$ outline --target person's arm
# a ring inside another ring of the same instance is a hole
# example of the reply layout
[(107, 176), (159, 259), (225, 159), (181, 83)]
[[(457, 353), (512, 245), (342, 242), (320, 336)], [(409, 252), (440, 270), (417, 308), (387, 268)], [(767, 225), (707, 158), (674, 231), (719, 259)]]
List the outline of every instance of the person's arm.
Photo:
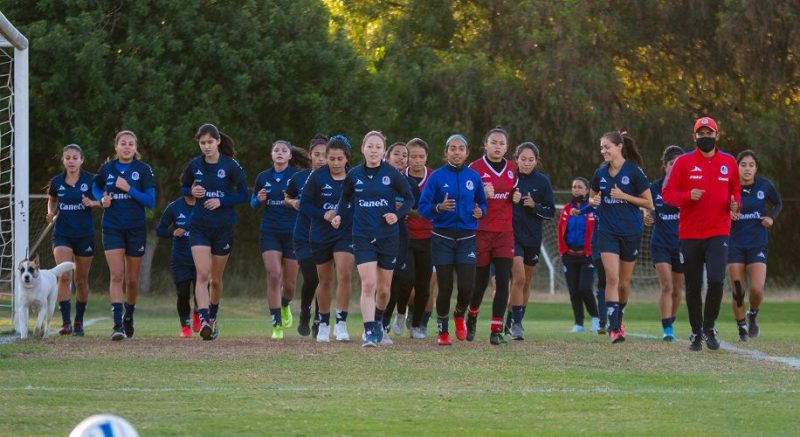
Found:
[(258, 209), (260, 205), (263, 203), (258, 200), (258, 195), (260, 188), (258, 187), (263, 187), (262, 174), (259, 174), (254, 182), (254, 189), (250, 197), (250, 206), (254, 209)]
[(158, 224), (156, 228), (156, 233), (158, 237), (165, 238), (170, 238), (173, 236), (173, 232), (171, 228), (173, 223), (173, 212), (172, 214), (174, 204), (170, 204), (164, 211), (161, 216)]
[(393, 183), (395, 191), (396, 191), (402, 195), (404, 199), (400, 208), (394, 213), (399, 217), (403, 217), (411, 210), (415, 202), (415, 198), (407, 179), (398, 172), (395, 173)]
[(246, 175), (240, 166), (237, 163), (235, 167), (235, 192), (220, 198), (220, 206), (231, 206), (248, 202), (249, 190), (246, 183)]
[(782, 199), (779, 193), (772, 183), (770, 183), (770, 188), (767, 194), (767, 198), (772, 206), (767, 216), (771, 218), (773, 221), (777, 219), (778, 216), (782, 210)]
[(146, 208), (153, 208), (155, 205), (155, 187), (151, 187), (142, 192), (131, 186), (128, 191), (128, 193), (133, 199)]
[(434, 199), (436, 194), (435, 184), (439, 182), (432, 174), (430, 178), (423, 188), (420, 198), (418, 209), (420, 215), (430, 220), (436, 215)]
[(315, 204), (316, 196), (320, 191), (319, 189), (319, 185), (316, 180), (316, 177), (309, 177), (300, 194), (300, 212), (310, 217), (323, 218), (326, 211)]
[(479, 175), (475, 171), (476, 178), (475, 193), (476, 202), (482, 213), (481, 217), (486, 217), (487, 201), (487, 197), (484, 189), (478, 189), (483, 187), (482, 180)]
[(544, 198), (543, 202), (536, 203), (533, 209), (536, 214), (541, 218), (547, 220), (554, 218), (555, 207), (554, 202), (554, 197), (552, 187), (549, 180), (545, 180), (546, 182), (544, 188)]
[[(688, 158), (679, 157), (665, 177), (662, 190), (662, 197), (665, 203), (679, 208), (688, 204), (691, 200), (691, 190), (684, 190), (684, 182), (685, 176), (684, 171), (683, 160)], [(731, 179), (737, 179), (738, 182), (738, 177), (731, 177)]]

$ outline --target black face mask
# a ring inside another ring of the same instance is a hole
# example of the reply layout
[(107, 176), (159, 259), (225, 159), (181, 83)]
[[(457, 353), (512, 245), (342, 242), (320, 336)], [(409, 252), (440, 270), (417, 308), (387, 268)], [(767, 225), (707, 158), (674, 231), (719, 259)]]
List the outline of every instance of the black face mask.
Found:
[(586, 200), (586, 196), (573, 196), (572, 201), (574, 203), (582, 203)]
[(702, 152), (707, 153), (711, 152), (715, 148), (716, 138), (712, 137), (700, 137), (702, 138), (697, 138), (696, 142), (697, 146)]

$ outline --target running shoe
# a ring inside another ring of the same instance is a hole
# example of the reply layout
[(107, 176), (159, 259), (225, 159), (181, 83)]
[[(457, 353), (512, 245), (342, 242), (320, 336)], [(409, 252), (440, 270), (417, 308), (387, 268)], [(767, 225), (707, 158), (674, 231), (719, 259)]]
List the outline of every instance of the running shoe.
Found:
[(123, 319), (123, 328), (128, 339), (133, 338), (134, 334), (134, 321), (132, 316), (125, 316)]
[[(406, 317), (406, 319), (405, 326), (407, 330), (410, 330), (412, 327), (412, 317)], [(408, 315), (408, 312), (407, 313)]]
[(464, 341), (467, 337), (467, 329), (464, 316), (454, 317), (455, 332), (456, 338), (460, 341)]
[(738, 328), (739, 342), (747, 342), (749, 338), (748, 328), (747, 325), (739, 325)]
[(382, 330), (382, 334), (380, 342), (379, 341), (380, 345), (392, 345), (394, 344), (390, 337), (389, 336), (389, 329), (387, 328), (386, 330)]
[(302, 336), (309, 336), (311, 332), (310, 323), (310, 318), (311, 318), (310, 314), (305, 314), (301, 311), (299, 322), (297, 328), (297, 332)]
[(73, 326), (73, 330), (72, 335), (74, 336), (83, 337), (84, 335), (84, 331), (82, 322), (78, 322), (76, 321)]
[(708, 349), (712, 350), (716, 350), (720, 348), (720, 343), (717, 337), (718, 335), (717, 329), (712, 329), (704, 332), (704, 338)]
[(191, 338), (192, 334), (192, 330), (190, 326), (182, 326), (179, 336), (181, 338)]
[(334, 336), (336, 340), (342, 342), (346, 342), (350, 341), (350, 338), (346, 322), (342, 321), (338, 321), (334, 326)]
[(59, 331), (59, 335), (64, 336), (69, 335), (73, 333), (73, 325), (69, 322), (65, 322), (67, 323), (63, 323), (62, 327)]
[(612, 330), (610, 334), (610, 336), (612, 344), (620, 343), (625, 341), (625, 337), (624, 334), (621, 329), (619, 330)]
[(512, 340), (520, 341), (524, 341), (522, 325), (521, 323), (512, 323), (511, 327), (510, 328), (510, 336)]
[(315, 319), (312, 324), (311, 330), (311, 334), (312, 338), (316, 338), (318, 334), (319, 326), (319, 319)]
[(676, 338), (674, 334), (674, 330), (672, 326), (667, 327), (663, 328), (663, 332), (662, 339), (665, 342), (673, 342), (677, 339)]
[(476, 335), (477, 315), (474, 316), (468, 313), (466, 323), (466, 331), (467, 329), (466, 340), (469, 341), (473, 341)]
[(690, 342), (689, 349), (696, 352), (702, 351), (702, 336), (696, 334), (692, 334), (690, 338)]
[(595, 317), (591, 317), (590, 328), (590, 333), (595, 333), (599, 332), (600, 326), (600, 322), (599, 318)]
[(497, 332), (492, 332), (490, 335), (490, 344), (493, 345), (504, 345), (508, 343), (508, 342), (504, 337), (501, 331), (495, 331)]
[(452, 345), (452, 341), (448, 332), (443, 332), (445, 333), (441, 333), (438, 335), (437, 344), (440, 346), (450, 346)]
[(412, 327), (409, 332), (410, 332), (410, 338), (415, 339), (425, 339), (426, 337), (425, 333), (421, 327)]
[(284, 331), (282, 325), (277, 325), (279, 326), (273, 326), (273, 330), (272, 332), (271, 339), (276, 340), (283, 340), (284, 338)]
[(760, 334), (760, 330), (759, 326), (757, 322), (757, 313), (751, 310), (747, 312), (748, 326), (748, 333), (749, 337), (754, 338), (758, 337)]
[(330, 343), (330, 325), (327, 323), (320, 323), (317, 336), (315, 341), (322, 343)]
[(422, 339), (427, 338), (427, 333), (428, 327), (425, 325), (419, 327), (419, 335), (420, 333)]
[(212, 340), (218, 338), (220, 332), (218, 324), (216, 319), (211, 319), (210, 322), (212, 329), (211, 338)]
[(193, 311), (192, 320), (192, 328), (193, 332), (199, 332), (201, 328), (201, 322), (199, 312), (195, 311)]
[(201, 323), (201, 328), (199, 332), (199, 334), (204, 341), (214, 340), (213, 339), (213, 328), (209, 322), (208, 321), (204, 321), (202, 322)]
[(126, 339), (126, 335), (122, 325), (118, 324), (113, 327), (113, 330), (111, 338), (112, 341), (118, 341)]
[(394, 323), (392, 325), (392, 332), (397, 336), (401, 335), (406, 324), (406, 315), (397, 313), (395, 317)]
[(287, 329), (292, 327), (293, 322), (293, 318), (291, 310), (291, 307), (287, 305), (287, 306), (281, 308), (281, 312), (282, 326)]
[(576, 325), (578, 324), (574, 325), (570, 332), (573, 333), (585, 333), (585, 329), (583, 325)]
[(362, 347), (377, 347), (378, 343), (376, 336), (372, 335), (364, 335), (362, 338)]
[(607, 333), (607, 329), (605, 324), (600, 324), (600, 325), (597, 332), (600, 335), (606, 335)]
[(625, 336), (625, 330), (624, 323), (620, 323), (620, 332), (623, 337)]

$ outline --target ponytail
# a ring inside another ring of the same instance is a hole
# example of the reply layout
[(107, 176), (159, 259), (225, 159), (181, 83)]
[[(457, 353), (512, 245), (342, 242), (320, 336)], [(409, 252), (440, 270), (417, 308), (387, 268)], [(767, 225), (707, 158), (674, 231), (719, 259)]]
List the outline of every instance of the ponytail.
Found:
[(210, 123), (206, 123), (199, 127), (195, 135), (195, 139), (198, 140), (203, 136), (207, 134), (219, 141), (218, 149), (220, 153), (232, 158), (235, 158), (236, 154), (235, 149), (235, 144), (232, 138), (218, 130), (216, 126)]
[(307, 169), (311, 167), (311, 163), (308, 151), (305, 149), (293, 145), (290, 146), (291, 158), (289, 161), (289, 165), (300, 169)]
[(639, 153), (634, 139), (626, 131), (622, 130), (623, 131), (611, 132), (606, 133), (600, 138), (605, 138), (617, 145), (622, 145), (622, 156), (627, 160), (631, 160), (639, 166), (641, 167), (642, 163), (642, 159)]

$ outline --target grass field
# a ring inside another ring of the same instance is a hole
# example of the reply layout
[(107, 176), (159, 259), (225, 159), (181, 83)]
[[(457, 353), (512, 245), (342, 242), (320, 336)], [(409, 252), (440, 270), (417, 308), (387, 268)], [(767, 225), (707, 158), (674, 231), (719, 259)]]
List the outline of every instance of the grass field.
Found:
[[(400, 337), (394, 346), (363, 350), (358, 343), (321, 345), (297, 335), (293, 327), (284, 342), (271, 342), (262, 300), (224, 299), (220, 320), (222, 336), (214, 342), (178, 339), (173, 299), (146, 297), (138, 305), (136, 339), (117, 343), (109, 341), (111, 321), (105, 318), (87, 329), (87, 337), (16, 341), (0, 346), (0, 435), (64, 435), (87, 415), (108, 411), (128, 418), (142, 435), (219, 435), (286, 434), (290, 435), (437, 434), (599, 434), (728, 435), (735, 434), (797, 435), (800, 428), (800, 369), (788, 365), (755, 359), (735, 351), (691, 353), (685, 341), (669, 345), (653, 339), (633, 337), (623, 344), (612, 346), (605, 337), (589, 334), (570, 334), (571, 311), (567, 303), (533, 303), (528, 310), (525, 341), (502, 347), (489, 346), (485, 314), (475, 343), (457, 342), (452, 348), (437, 347), (433, 339), (419, 342)], [(761, 312), (762, 337), (737, 347), (800, 360), (800, 302), (767, 302)], [(627, 332), (658, 336), (661, 330), (655, 303), (631, 303), (626, 311)], [(736, 329), (726, 305), (719, 327), (723, 341), (733, 342)], [(93, 299), (88, 317), (109, 317), (107, 301)], [(689, 337), (683, 307), (676, 327), (680, 338)], [(349, 322), (352, 337), (360, 335), (360, 322), (354, 313)]]

